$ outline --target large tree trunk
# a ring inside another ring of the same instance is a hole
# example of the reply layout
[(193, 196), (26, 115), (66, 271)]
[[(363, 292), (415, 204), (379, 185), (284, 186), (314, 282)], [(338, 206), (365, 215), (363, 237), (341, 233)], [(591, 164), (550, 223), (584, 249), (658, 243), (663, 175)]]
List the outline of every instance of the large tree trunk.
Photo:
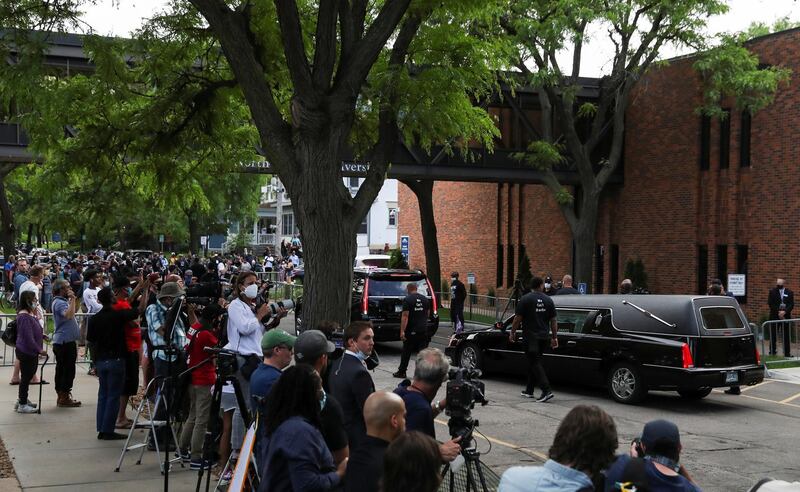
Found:
[[(361, 220), (343, 198), (350, 198), (341, 180), (338, 159), (331, 158), (340, 154), (317, 148), (298, 152), (306, 160), (300, 168), (308, 170), (301, 179), (288, 179), (284, 181), (290, 194), (301, 237), (304, 263), (303, 295), (304, 301), (300, 317), (303, 328), (313, 328), (323, 321), (336, 321), (343, 327), (350, 323), (352, 292), (353, 264), (357, 248), (356, 229)], [(331, 187), (340, 186), (344, 194), (332, 192)]]
[(6, 259), (11, 255), (16, 255), (16, 230), (13, 213), (7, 198), (4, 182), (7, 173), (0, 176), (0, 240)]
[(420, 215), (421, 230), (422, 234), (425, 254), (427, 275), (434, 289), (437, 290), (441, 288), (441, 271), (437, 231), (433, 206), (433, 180), (404, 180), (403, 183), (410, 188), (417, 198)]
[(28, 228), (26, 241), (29, 247), (32, 247), (33, 243), (33, 229), (34, 225), (31, 221), (28, 225)]
[(189, 236), (189, 254), (196, 254), (199, 250), (199, 226), (197, 216), (193, 213), (190, 210), (187, 214), (187, 220)]
[(573, 239), (575, 243), (575, 269), (573, 277), (576, 288), (578, 283), (587, 283), (587, 292), (591, 292), (592, 287), (593, 267), (593, 259), (596, 242), (596, 232), (600, 194), (583, 195), (583, 203), (580, 204), (580, 216), (572, 229)]

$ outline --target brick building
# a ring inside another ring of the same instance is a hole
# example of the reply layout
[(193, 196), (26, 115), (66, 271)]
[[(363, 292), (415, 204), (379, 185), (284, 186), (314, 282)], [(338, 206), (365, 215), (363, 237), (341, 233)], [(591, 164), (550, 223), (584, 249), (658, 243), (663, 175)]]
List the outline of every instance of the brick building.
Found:
[[(793, 71), (789, 85), (780, 88), (772, 105), (751, 116), (730, 107), (730, 117), (724, 120), (701, 117), (694, 111), (702, 102), (701, 82), (690, 57), (673, 60), (669, 65), (651, 70), (638, 86), (627, 114), (623, 184), (608, 187), (601, 206), (594, 263), (594, 292), (615, 293), (627, 260), (642, 258), (652, 291), (660, 293), (704, 293), (710, 278), (726, 280), (729, 273), (747, 274), (747, 296), (739, 299), (752, 321), (758, 321), (767, 311), (765, 296), (777, 277), (786, 277), (789, 288), (800, 289), (800, 244), (795, 237), (800, 209), (800, 74), (800, 30), (795, 29), (757, 38), (747, 44), (763, 64), (785, 66)], [(521, 253), (528, 253), (534, 274), (551, 274), (556, 278), (572, 270), (572, 236), (550, 192), (541, 185), (501, 183), (437, 183), (433, 190), (443, 274), (453, 270), (476, 273), (478, 292), (484, 294), (491, 287), (499, 293), (511, 287)], [(399, 192), (399, 234), (410, 236), (410, 265), (424, 269), (425, 264), (416, 198), (401, 184)], [(513, 119), (497, 114), (503, 135), (498, 148), (514, 147)]]

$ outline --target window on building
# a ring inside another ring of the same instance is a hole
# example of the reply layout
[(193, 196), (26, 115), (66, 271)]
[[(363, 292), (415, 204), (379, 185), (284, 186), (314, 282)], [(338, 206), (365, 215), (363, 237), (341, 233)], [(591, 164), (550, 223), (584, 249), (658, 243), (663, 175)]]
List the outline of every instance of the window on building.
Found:
[(357, 234), (367, 234), (368, 232), (368, 220), (369, 214), (367, 214), (362, 220), (362, 221), (357, 232)]
[(725, 169), (729, 168), (730, 154), (730, 145), (731, 109), (723, 109), (723, 115), (720, 121), (720, 143), (719, 147), (720, 151), (720, 169)]
[(710, 144), (711, 122), (710, 117), (703, 115), (701, 118), (700, 145), (700, 170), (708, 170), (710, 166)]
[(728, 267), (727, 268), (728, 260), (728, 250), (727, 245), (717, 245), (716, 249), (717, 257), (717, 262), (716, 277), (724, 283), (727, 279)]
[(282, 216), (282, 229), (281, 234), (284, 236), (289, 236), (293, 235), (295, 231), (294, 224), (294, 217), (292, 213), (284, 213)]
[(397, 225), (397, 209), (395, 208), (389, 208), (388, 219), (388, 226), (391, 227), (396, 227)]
[(619, 246), (613, 243), (610, 247), (609, 272), (609, 291), (612, 295), (618, 293), (619, 281)]
[(514, 253), (514, 245), (507, 245), (507, 258), (506, 281), (506, 287), (512, 287), (514, 283), (515, 276)]
[(602, 294), (604, 285), (604, 257), (605, 249), (603, 245), (597, 244), (595, 250), (595, 264), (594, 287), (594, 294)]
[(751, 129), (752, 115), (747, 111), (743, 111), (741, 115), (740, 142), (740, 167), (750, 167), (751, 157)]
[[(748, 259), (749, 249), (748, 245), (744, 244), (740, 244), (736, 246), (736, 256), (737, 268), (736, 273), (741, 274), (747, 275), (748, 271)], [(747, 295), (743, 296), (737, 296), (737, 300), (738, 300), (740, 304), (746, 304), (747, 300)], [(746, 282), (747, 277), (745, 277)], [(746, 289), (746, 283), (745, 286)]]
[(708, 289), (708, 247), (705, 245), (697, 245), (697, 294), (706, 294)]
[(503, 286), (504, 270), (504, 248), (502, 244), (497, 244), (497, 253), (496, 276), (496, 286), (499, 287)]

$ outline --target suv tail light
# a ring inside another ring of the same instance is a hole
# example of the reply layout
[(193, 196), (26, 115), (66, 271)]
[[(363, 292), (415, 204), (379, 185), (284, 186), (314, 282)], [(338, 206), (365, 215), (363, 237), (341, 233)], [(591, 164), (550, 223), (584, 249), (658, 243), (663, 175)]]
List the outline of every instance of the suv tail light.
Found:
[(682, 346), (682, 358), (683, 368), (687, 369), (688, 368), (693, 368), (694, 366), (692, 355), (688, 344), (684, 343)]
[(431, 293), (432, 305), (432, 310), (434, 315), (437, 316), (438, 314), (438, 308), (437, 303), (436, 296), (429, 279), (427, 278), (426, 277), (426, 281), (428, 288), (429, 292)]
[(760, 353), (756, 345), (755, 350), (756, 364), (759, 365), (761, 364), (761, 360)]
[(362, 300), (362, 311), (363, 315), (368, 315), (368, 301), (369, 293), (368, 295), (369, 284), (369, 280), (368, 277), (365, 281)]

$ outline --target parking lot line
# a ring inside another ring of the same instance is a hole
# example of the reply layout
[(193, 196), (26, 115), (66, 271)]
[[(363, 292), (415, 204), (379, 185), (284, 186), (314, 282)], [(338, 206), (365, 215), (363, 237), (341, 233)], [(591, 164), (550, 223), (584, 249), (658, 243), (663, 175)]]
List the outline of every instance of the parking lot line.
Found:
[[(800, 408), (800, 405), (788, 402), (788, 400), (779, 401), (777, 400), (772, 400), (764, 398), (749, 395), (741, 394), (740, 397), (752, 399), (765, 402), (783, 405), (792, 407), (796, 408)], [(714, 390), (714, 392), (719, 393), (724, 393), (724, 390)], [(796, 395), (790, 399), (794, 399), (796, 397), (800, 396), (800, 395)]]
[[(480, 435), (488, 440), (492, 443), (524, 453), (541, 460), (546, 461), (549, 459), (547, 455), (535, 450), (521, 446), (488, 436), (481, 432)], [(448, 426), (447, 422), (439, 419), (435, 419), (435, 422), (444, 426)]]
[(790, 397), (780, 401), (780, 403), (785, 404), (790, 402), (798, 398), (800, 398), (800, 393), (798, 393)]
[(740, 388), (740, 392), (745, 392), (758, 387), (776, 382), (773, 380), (767, 380), (752, 386), (748, 386)]

